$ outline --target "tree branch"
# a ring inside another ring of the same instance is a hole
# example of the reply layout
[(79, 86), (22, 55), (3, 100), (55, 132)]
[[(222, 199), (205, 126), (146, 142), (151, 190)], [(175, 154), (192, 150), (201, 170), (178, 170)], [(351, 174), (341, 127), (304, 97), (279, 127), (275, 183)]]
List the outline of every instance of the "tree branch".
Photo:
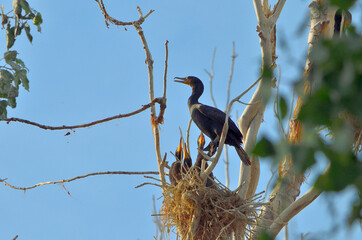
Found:
[(84, 178), (91, 177), (89, 176), (104, 175), (140, 175), (155, 174), (159, 174), (159, 172), (153, 171), (133, 172), (135, 171), (107, 171), (105, 172), (100, 172), (90, 173), (83, 175), (77, 176), (69, 179), (65, 179), (56, 181), (51, 181), (38, 183), (32, 186), (26, 187), (19, 187), (9, 184), (6, 180), (8, 179), (0, 179), (0, 182), (4, 183), (7, 186), (14, 189), (18, 190), (22, 190), (24, 191), (35, 188), (40, 186), (52, 184), (62, 184), (68, 182), (70, 182)]
[(143, 14), (140, 14), (140, 16), (138, 20), (127, 22), (120, 21), (108, 15), (108, 14), (104, 5), (103, 0), (95, 0), (97, 3), (105, 19), (105, 23), (108, 29), (109, 27), (109, 22), (110, 22), (115, 25), (120, 26), (127, 26), (136, 24), (141, 25), (145, 20), (154, 10), (150, 10), (144, 17)]
[[(137, 5), (137, 10), (139, 13), (139, 19), (135, 21), (129, 22), (122, 22), (115, 19), (109, 16), (105, 8), (102, 0), (95, 0), (98, 4), (104, 16), (107, 27), (109, 26), (108, 22), (111, 22), (112, 24), (125, 26), (128, 25), (132, 25), (136, 30), (141, 40), (146, 57), (145, 63), (146, 63), (148, 71), (149, 85), (149, 93), (150, 101), (154, 101), (153, 61), (152, 56), (148, 46), (148, 44), (141, 26), (145, 19), (155, 10), (151, 10), (144, 16), (140, 8)], [(160, 114), (158, 117), (156, 114), (156, 110), (154, 106), (151, 106), (151, 118), (152, 132), (154, 137), (156, 156), (159, 170), (160, 178), (162, 186), (166, 183), (165, 179), (165, 175), (164, 168), (162, 164), (163, 160), (161, 155), (160, 146), (160, 136), (159, 132), (158, 125), (163, 122), (163, 118), (164, 110), (166, 107), (166, 86), (165, 81), (167, 73), (167, 64), (165, 65), (164, 88), (164, 95), (162, 99)], [(166, 62), (168, 55), (168, 48), (166, 43)]]
[(213, 92), (212, 88), (213, 89), (212, 85), (214, 76), (214, 63), (216, 52), (216, 46), (213, 51), (213, 53), (211, 63), (211, 70), (210, 68), (211, 73), (209, 72), (205, 69), (205, 71), (209, 77), (210, 92), (210, 96), (212, 101), (215, 108), (217, 108), (217, 105), (215, 100), (213, 96)]
[(137, 114), (153, 106), (157, 103), (161, 104), (163, 99), (159, 98), (155, 98), (148, 104), (144, 105), (139, 109), (129, 113), (123, 114), (119, 114), (114, 116), (84, 124), (67, 126), (68, 125), (58, 126), (50, 126), (41, 124), (27, 120), (19, 118), (14, 118), (0, 119), (0, 121), (6, 121), (8, 125), (11, 122), (19, 122), (35, 126), (45, 130), (58, 130), (71, 129), (84, 128), (92, 126), (117, 119), (129, 117)]
[[(279, 0), (275, 7), (275, 11), (271, 12), (268, 1), (263, 1), (263, 7), (261, 4), (260, 0), (253, 0), (255, 10), (258, 23), (257, 30), (259, 33), (262, 57), (262, 69), (263, 76), (266, 69), (273, 70), (275, 59), (275, 34), (275, 25), (283, 6), (284, 6), (285, 0)], [(263, 77), (258, 87), (254, 93), (250, 102), (245, 109), (238, 121), (239, 126), (244, 137), (244, 149), (249, 154), (254, 147), (256, 142), (256, 137), (261, 123), (263, 119), (264, 112), (266, 107), (265, 94), (271, 91), (271, 79), (268, 77)], [(244, 167), (241, 163), (240, 167), (239, 184), (241, 188), (239, 194), (244, 198), (254, 194), (259, 181), (260, 170), (259, 159), (255, 156), (250, 156), (252, 162), (251, 167)]]
[[(280, 174), (278, 182), (270, 195), (268, 201), (270, 205), (262, 208), (260, 216), (261, 220), (259, 226), (255, 227), (256, 235), (265, 230), (276, 236), (284, 225), (301, 210), (312, 202), (320, 193), (313, 188), (297, 200), (295, 200), (300, 193), (300, 188), (304, 178), (303, 174), (298, 174), (294, 171), (292, 166), (293, 164), (292, 159), (287, 155), (282, 161), (280, 165)], [(324, 34), (330, 38), (333, 26), (331, 23), (334, 19), (330, 13), (336, 10), (327, 6), (321, 6), (319, 0), (313, 0), (309, 6), (311, 13), (311, 26), (308, 38), (309, 49), (303, 76), (307, 77), (311, 68), (310, 53), (314, 45), (322, 34)], [(297, 120), (302, 104), (302, 99), (300, 95), (297, 100), (292, 119), (290, 123), (290, 129), (288, 138), (289, 142), (297, 144), (300, 140), (302, 131), (302, 124)], [(310, 83), (306, 80), (304, 92), (306, 93), (310, 87)]]

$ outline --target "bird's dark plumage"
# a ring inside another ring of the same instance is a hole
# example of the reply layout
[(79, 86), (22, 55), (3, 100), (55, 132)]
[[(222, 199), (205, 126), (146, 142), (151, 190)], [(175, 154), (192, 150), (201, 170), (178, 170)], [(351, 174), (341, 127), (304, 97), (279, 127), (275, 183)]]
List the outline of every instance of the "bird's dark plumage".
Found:
[[(224, 112), (216, 108), (199, 103), (199, 98), (202, 94), (204, 90), (204, 86), (200, 79), (196, 77), (190, 76), (185, 78), (176, 78), (176, 82), (184, 83), (192, 87), (192, 93), (188, 100), (188, 105), (192, 120), (198, 126), (201, 131), (211, 139), (212, 143), (210, 143), (208, 147), (217, 147), (222, 133), (222, 129), (225, 121), (226, 115)], [(250, 165), (251, 163), (246, 153), (240, 145), (242, 144), (242, 135), (240, 131), (235, 124), (229, 117), (228, 122), (229, 127), (225, 143), (229, 145), (234, 146), (240, 158), (246, 165)]]

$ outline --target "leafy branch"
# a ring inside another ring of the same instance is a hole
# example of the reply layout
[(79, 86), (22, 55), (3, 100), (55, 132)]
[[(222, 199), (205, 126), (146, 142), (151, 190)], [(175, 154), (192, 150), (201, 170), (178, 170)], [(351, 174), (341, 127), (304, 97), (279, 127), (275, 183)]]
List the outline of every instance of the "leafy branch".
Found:
[(0, 119), (7, 119), (7, 105), (14, 109), (16, 106), (16, 99), (19, 94), (19, 85), (22, 85), (25, 90), (29, 91), (29, 81), (27, 76), (28, 70), (22, 60), (18, 58), (18, 52), (14, 50), (10, 50), (13, 46), (18, 36), (19, 36), (24, 32), (31, 44), (33, 40), (29, 23), (37, 27), (38, 32), (41, 32), (42, 17), (40, 13), (34, 9), (31, 8), (26, 0), (13, 0), (13, 9), (6, 14), (4, 8), (5, 7), (1, 6), (1, 19), (2, 29), (6, 29), (6, 46), (7, 50), (4, 54), (4, 58), (0, 59), (0, 65), (3, 60), (5, 65), (0, 66)]

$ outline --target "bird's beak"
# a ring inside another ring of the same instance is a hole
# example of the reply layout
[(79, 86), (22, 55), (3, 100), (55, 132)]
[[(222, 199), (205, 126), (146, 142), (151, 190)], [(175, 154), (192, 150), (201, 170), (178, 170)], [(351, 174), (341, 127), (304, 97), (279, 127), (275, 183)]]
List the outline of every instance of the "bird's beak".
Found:
[(176, 77), (173, 79), (180, 79), (178, 80), (173, 80), (176, 82), (182, 83), (188, 85), (190, 84), (190, 80), (188, 78), (184, 78)]

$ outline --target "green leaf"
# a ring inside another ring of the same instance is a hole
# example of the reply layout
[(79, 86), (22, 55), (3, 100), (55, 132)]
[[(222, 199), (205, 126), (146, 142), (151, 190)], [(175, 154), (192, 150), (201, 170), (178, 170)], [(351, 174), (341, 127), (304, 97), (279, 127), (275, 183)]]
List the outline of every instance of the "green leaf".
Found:
[(263, 157), (274, 156), (276, 153), (275, 149), (273, 145), (267, 138), (263, 137), (256, 145), (253, 151), (253, 154)]
[(4, 58), (7, 63), (13, 61), (15, 61), (18, 53), (16, 52), (18, 51), (8, 51), (4, 53)]
[(14, 71), (18, 71), (22, 70), (22, 66), (13, 61), (8, 61), (10, 62), (6, 62), (13, 68)]
[(40, 25), (36, 25), (38, 33), (39, 32), (41, 32), (41, 30), (42, 30)]
[(15, 72), (15, 79), (16, 77), (15, 83), (17, 87), (20, 83), (20, 79), (21, 81), (21, 82), (25, 90), (29, 91), (29, 81), (27, 77), (27, 71), (24, 69), (20, 70)]
[(315, 151), (317, 150), (311, 147), (307, 147), (303, 145), (293, 145), (291, 148), (292, 157), (296, 170), (300, 173), (302, 173), (316, 163), (315, 156)]
[(33, 19), (33, 24), (37, 26), (38, 26), (43, 23), (43, 20), (41, 14), (38, 12)]
[(17, 58), (16, 57), (15, 62), (24, 68), (26, 68), (25, 65), (25, 64), (21, 59)]
[(282, 120), (283, 119), (284, 119), (287, 114), (287, 112), (288, 110), (286, 101), (284, 97), (280, 97), (279, 102), (279, 107)]
[(0, 81), (2, 81), (2, 79), (6, 80), (10, 82), (14, 80), (14, 77), (12, 73), (4, 69), (1, 69), (0, 72)]
[(14, 30), (15, 32), (15, 27), (10, 27), (10, 24), (7, 24), (6, 38), (7, 40), (7, 50), (8, 50), (14, 45), (15, 41), (15, 37)]
[(351, 6), (353, 6), (356, 1), (357, 0), (330, 0), (331, 4), (337, 6), (342, 9), (344, 10), (348, 10)]
[(26, 0), (20, 0), (19, 4), (21, 7), (21, 8), (25, 10), (26, 14), (30, 13), (32, 12), (28, 3)]
[(273, 240), (273, 238), (272, 237), (268, 235), (268, 232), (267, 234), (264, 230), (257, 238), (257, 240)]
[(13, 98), (9, 98), (8, 100), (8, 104), (11, 108), (15, 108), (16, 106), (16, 98), (15, 97)]
[(6, 119), (7, 117), (7, 112), (6, 108), (8, 104), (7, 105), (7, 101), (3, 100), (1, 101), (0, 102), (0, 119)]
[(362, 200), (361, 192), (358, 193), (359, 197), (356, 197), (354, 202), (353, 203), (352, 209), (349, 215), (348, 222), (350, 226), (352, 225), (355, 220), (356, 220), (360, 223), (362, 219), (362, 203), (361, 198)]
[(24, 27), (24, 29), (26, 33), (26, 35), (30, 43), (32, 43), (33, 37), (30, 32), (30, 27), (27, 23)]
[(361, 179), (360, 175), (362, 171), (362, 162), (358, 161), (352, 153), (346, 154), (341, 154), (334, 151), (330, 149), (325, 149), (324, 153), (330, 160), (330, 167), (328, 171), (320, 176), (315, 183), (316, 187), (325, 191), (340, 191), (344, 189), (350, 185), (354, 185), (358, 186), (359, 182)]

